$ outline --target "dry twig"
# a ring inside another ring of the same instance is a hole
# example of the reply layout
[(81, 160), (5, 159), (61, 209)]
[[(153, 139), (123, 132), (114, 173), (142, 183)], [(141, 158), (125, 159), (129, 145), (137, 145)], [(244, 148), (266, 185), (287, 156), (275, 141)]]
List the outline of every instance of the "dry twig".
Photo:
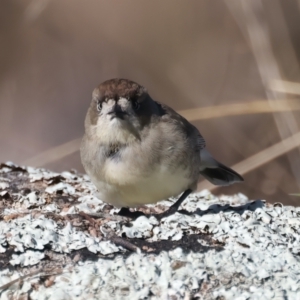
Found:
[(0, 293), (7, 289), (16, 283), (19, 283), (25, 280), (26, 279), (36, 277), (42, 277), (58, 275), (63, 273), (63, 270), (61, 269), (52, 269), (45, 271), (44, 271), (41, 269), (38, 270), (33, 272), (32, 272), (26, 275), (24, 275), (3, 285), (1, 286), (0, 287)]

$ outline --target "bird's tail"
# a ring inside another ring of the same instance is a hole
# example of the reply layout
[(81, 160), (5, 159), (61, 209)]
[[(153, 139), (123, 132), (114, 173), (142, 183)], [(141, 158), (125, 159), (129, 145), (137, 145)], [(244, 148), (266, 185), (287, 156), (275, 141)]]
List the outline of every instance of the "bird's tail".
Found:
[(244, 181), (243, 177), (233, 170), (220, 163), (214, 159), (206, 149), (202, 149), (204, 150), (201, 150), (201, 163), (200, 174), (213, 184), (216, 185), (223, 186), (232, 184), (232, 183)]

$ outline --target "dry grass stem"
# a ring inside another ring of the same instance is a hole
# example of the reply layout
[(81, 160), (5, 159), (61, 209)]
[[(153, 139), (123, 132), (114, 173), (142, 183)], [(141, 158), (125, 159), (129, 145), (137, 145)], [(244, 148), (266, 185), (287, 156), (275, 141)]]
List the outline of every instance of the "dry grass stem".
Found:
[[(271, 105), (281, 97), (286, 98), (284, 93), (279, 93), (269, 89), (270, 83), (276, 80), (282, 81), (281, 70), (273, 51), (271, 36), (267, 20), (264, 3), (262, 0), (253, 1), (241, 0), (227, 0), (225, 2), (229, 8), (241, 29), (246, 34), (252, 49), (253, 54), (256, 61), (258, 70), (265, 90), (266, 95)], [(274, 115), (274, 120), (281, 138), (284, 139), (293, 134), (295, 134), (299, 131), (298, 120), (292, 111), (279, 115)], [(299, 157), (300, 151), (292, 153), (289, 153), (288, 158), (296, 181), (299, 187), (300, 185), (300, 162)], [(277, 20), (281, 27), (286, 27), (286, 23), (283, 17)], [(280, 7), (277, 1), (274, 1), (274, 11), (280, 12)], [(293, 51), (292, 47), (287, 47), (288, 51), (286, 54), (293, 58)], [(289, 36), (285, 34), (284, 41), (287, 45), (291, 45)], [(294, 58), (294, 65), (298, 67), (298, 61)]]
[(300, 83), (287, 81), (279, 80), (274, 80), (269, 83), (269, 88), (274, 91), (284, 93), (291, 94), (300, 95)]
[(189, 120), (189, 121), (193, 121), (207, 119), (237, 115), (268, 113), (284, 112), (289, 111), (300, 111), (300, 101), (296, 100), (276, 100), (272, 101), (272, 105), (268, 100), (262, 100), (260, 101), (255, 101), (242, 103), (238, 103), (222, 105), (207, 107), (202, 107), (198, 108), (179, 111), (179, 113)]
[(81, 141), (81, 137), (67, 142), (58, 146), (49, 149), (29, 159), (22, 162), (25, 165), (33, 166), (37, 166), (40, 167), (52, 162), (57, 161), (67, 156), (72, 154), (78, 150), (80, 146)]

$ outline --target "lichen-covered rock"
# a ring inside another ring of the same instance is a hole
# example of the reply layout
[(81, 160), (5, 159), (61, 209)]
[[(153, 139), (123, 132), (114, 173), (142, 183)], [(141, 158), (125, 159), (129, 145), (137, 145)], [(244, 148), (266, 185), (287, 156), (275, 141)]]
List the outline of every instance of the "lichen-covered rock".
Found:
[[(27, 296), (34, 299), (228, 299), (300, 299), (300, 208), (285, 206), (279, 203), (272, 205), (262, 200), (250, 201), (243, 195), (215, 197), (206, 190), (192, 195), (181, 205), (181, 211), (161, 220), (156, 219), (154, 213), (166, 208), (172, 204), (172, 200), (166, 200), (156, 205), (149, 205), (139, 209), (145, 212), (153, 212), (152, 216), (142, 216), (134, 220), (116, 217), (118, 210), (97, 198), (97, 192), (86, 175), (80, 175), (74, 171), (58, 174), (47, 170), (16, 166), (12, 162), (0, 165), (0, 299), (18, 298)], [(128, 242), (141, 251), (130, 252), (122, 241)]]

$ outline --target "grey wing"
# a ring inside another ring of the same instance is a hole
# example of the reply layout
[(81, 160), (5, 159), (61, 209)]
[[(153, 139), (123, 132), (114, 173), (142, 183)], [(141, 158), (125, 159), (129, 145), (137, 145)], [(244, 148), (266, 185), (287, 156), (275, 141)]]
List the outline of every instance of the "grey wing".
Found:
[(170, 119), (179, 124), (180, 124), (180, 127), (187, 135), (192, 137), (193, 139), (196, 138), (196, 145), (197, 151), (199, 151), (204, 148), (205, 148), (206, 144), (204, 139), (198, 130), (198, 129), (182, 116), (180, 115), (171, 108), (168, 106), (159, 102), (155, 101), (155, 102), (158, 106), (160, 108), (160, 112), (163, 117), (167, 117), (165, 119), (170, 121)]
[[(185, 147), (186, 153), (188, 155), (183, 158), (182, 165), (186, 161), (186, 157), (191, 158), (188, 160), (194, 168), (192, 168), (192, 173), (198, 178), (199, 172), (209, 181), (216, 185), (227, 185), (232, 183), (237, 182), (243, 181), (243, 179), (238, 173), (215, 160), (205, 148), (206, 144), (204, 139), (200, 133), (197, 128), (190, 123), (183, 117), (167, 106), (159, 103), (156, 103), (161, 106), (162, 117), (166, 116), (166, 121), (170, 122), (176, 125), (179, 132), (181, 132), (186, 139), (189, 140), (188, 147)], [(199, 157), (193, 155), (194, 148), (198, 154), (199, 152)], [(180, 151), (177, 162), (182, 156)], [(200, 164), (198, 170), (198, 163)]]

